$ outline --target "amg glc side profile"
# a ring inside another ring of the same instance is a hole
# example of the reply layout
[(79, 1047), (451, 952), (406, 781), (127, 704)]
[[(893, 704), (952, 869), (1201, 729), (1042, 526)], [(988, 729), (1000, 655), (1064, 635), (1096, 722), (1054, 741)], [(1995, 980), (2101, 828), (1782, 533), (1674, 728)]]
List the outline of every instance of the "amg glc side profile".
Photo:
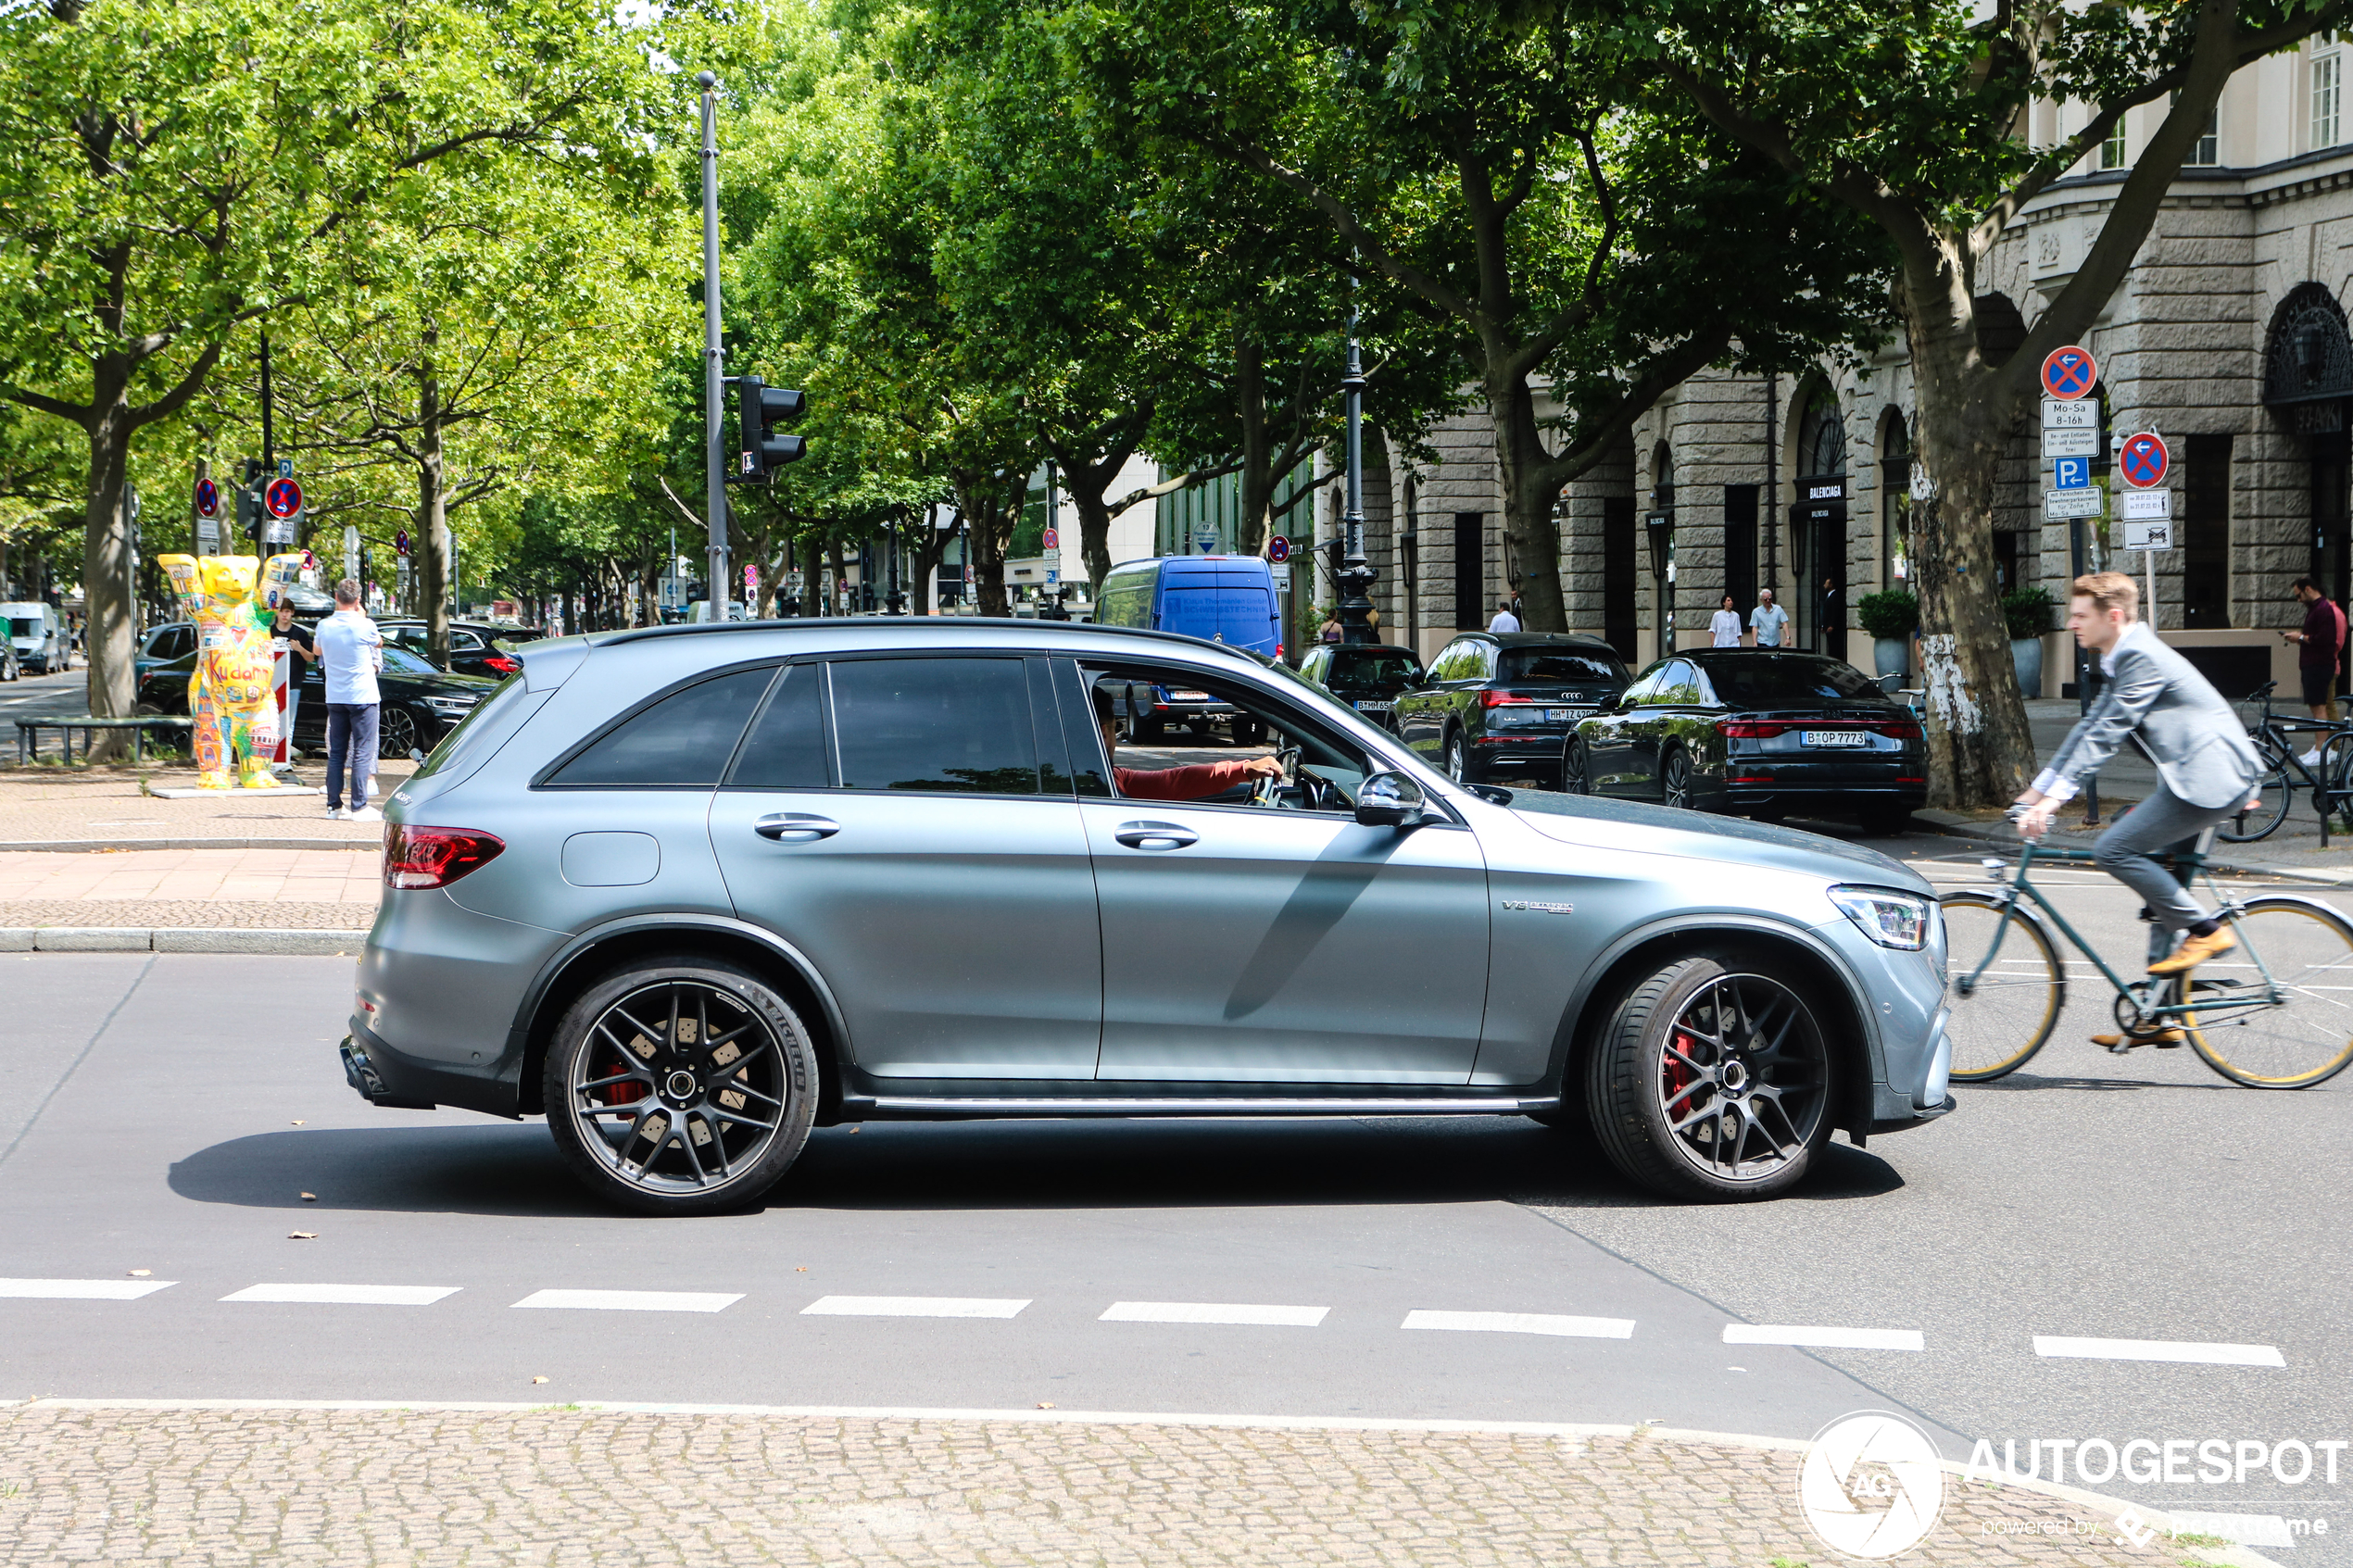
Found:
[[(872, 619), (649, 628), (541, 642), (388, 801), (384, 896), (362, 960), (344, 1064), (352, 1085), (376, 1104), (545, 1116), (571, 1167), (619, 1205), (693, 1214), (752, 1203), (782, 1180), (815, 1126), (878, 1118), (1526, 1115), (1599, 1146), (1634, 1181), (1686, 1198), (1763, 1198), (1798, 1182), (1835, 1128), (1861, 1141), (1949, 1111), (1942, 920), (1928, 883), (1877, 853), (1803, 834), (1644, 805), (1459, 784), (1344, 705), (1256, 654), (1164, 633), (1027, 621)], [(1271, 750), (1162, 771), (1123, 763), (1114, 695), (1132, 685), (1199, 690), (1249, 716)]]

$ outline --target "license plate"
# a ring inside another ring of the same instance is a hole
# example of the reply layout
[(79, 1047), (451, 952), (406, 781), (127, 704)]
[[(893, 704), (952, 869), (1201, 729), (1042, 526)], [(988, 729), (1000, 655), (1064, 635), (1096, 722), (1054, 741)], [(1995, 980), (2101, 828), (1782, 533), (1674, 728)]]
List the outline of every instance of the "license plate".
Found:
[(1178, 702), (1205, 702), (1209, 700), (1209, 693), (1199, 691), (1172, 691), (1168, 693), (1169, 700)]
[(1595, 710), (1591, 708), (1555, 708), (1547, 709), (1546, 718), (1548, 722), (1575, 722), (1592, 715)]
[(1848, 730), (1808, 730), (1801, 732), (1801, 741), (1804, 746), (1811, 747), (1837, 747), (1858, 748), (1869, 746), (1869, 737), (1866, 732)]
[(1366, 700), (1357, 702), (1353, 705), (1356, 710), (1363, 712), (1389, 712), (1394, 709), (1394, 701), (1378, 700)]

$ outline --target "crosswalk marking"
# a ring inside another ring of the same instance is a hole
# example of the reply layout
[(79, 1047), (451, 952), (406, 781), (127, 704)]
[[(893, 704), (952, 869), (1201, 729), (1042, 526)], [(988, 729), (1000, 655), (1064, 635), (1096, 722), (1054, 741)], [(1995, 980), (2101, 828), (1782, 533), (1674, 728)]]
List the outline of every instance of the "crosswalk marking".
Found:
[(1322, 1307), (1214, 1303), (1141, 1302), (1117, 1302), (1102, 1313), (1098, 1321), (1167, 1323), (1225, 1324), (1318, 1327), (1330, 1309)]
[(62, 1299), (67, 1298), (135, 1300), (170, 1286), (177, 1282), (165, 1280), (130, 1279), (0, 1278), (0, 1298)]
[(1924, 1336), (1919, 1330), (1731, 1323), (1725, 1326), (1721, 1340), (1727, 1344), (1924, 1351)]
[(265, 1284), (249, 1286), (219, 1298), (224, 1302), (296, 1304), (422, 1306), (434, 1304), (461, 1288), (457, 1286), (377, 1286), (340, 1284)]
[(2175, 1362), (2284, 1368), (2284, 1359), (2275, 1347), (2262, 1345), (2038, 1336), (2032, 1336), (2035, 1353), (2042, 1357)]
[(803, 1309), (803, 1315), (917, 1317), (974, 1319), (1011, 1319), (1031, 1303), (1029, 1299), (908, 1297), (873, 1297), (828, 1296)]
[(1598, 1338), (1631, 1338), (1635, 1320), (1515, 1312), (1438, 1311), (1411, 1311), (1401, 1324), (1402, 1328), (1529, 1334)]
[(742, 1293), (705, 1293), (602, 1289), (541, 1289), (512, 1304), (517, 1309), (554, 1309), (661, 1311), (717, 1312), (743, 1298)]

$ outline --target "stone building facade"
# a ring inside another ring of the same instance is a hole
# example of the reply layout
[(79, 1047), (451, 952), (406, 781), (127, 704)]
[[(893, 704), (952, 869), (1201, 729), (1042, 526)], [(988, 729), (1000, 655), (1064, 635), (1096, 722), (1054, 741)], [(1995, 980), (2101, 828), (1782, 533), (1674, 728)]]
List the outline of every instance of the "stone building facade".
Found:
[[(2100, 398), (2111, 445), (2132, 431), (2157, 430), (2171, 448), (2175, 548), (2154, 553), (2157, 627), (2229, 686), (2294, 672), (2294, 651), (2276, 633), (2301, 621), (2288, 583), (2309, 571), (2340, 604), (2353, 596), (2353, 540), (2348, 540), (2347, 403), (2353, 400), (2353, 355), (2343, 302), (2353, 284), (2353, 105), (2345, 101), (2348, 49), (2326, 39), (2249, 66), (2227, 85), (2209, 133), (2178, 178), (2131, 270), (2083, 340), (2101, 364)], [(1705, 643), (1708, 618), (1729, 589), (1743, 613), (1769, 585), (1793, 616), (1800, 642), (1873, 665), (1855, 608), (1863, 594), (1905, 584), (1910, 452), (1918, 412), (1901, 340), (1855, 361), (1827, 360), (1795, 378), (1703, 373), (1677, 388), (1642, 419), (1617, 454), (1560, 497), (1561, 574), (1571, 627), (1607, 636), (1638, 666), (1662, 648)], [(1440, 460), (1420, 463), (1367, 438), (1367, 544), (1386, 638), (1432, 652), (1458, 627), (1484, 623), (1518, 574), (1544, 565), (1509, 558), (1489, 423), (1477, 408), (1428, 433)], [(2022, 210), (1979, 280), (1986, 352), (2006, 354), (2074, 272), (2163, 107), (2132, 111), (2120, 134)], [(2072, 562), (2070, 525), (2043, 518), (2039, 413), (2031, 400), (2021, 413), (1995, 506), (1996, 559), (2005, 587), (2040, 583), (2062, 602)], [(2091, 560), (2144, 575), (2144, 558), (2122, 550), (2121, 522), (2093, 522), (2083, 543)], [(2079, 106), (2041, 105), (2033, 132), (2045, 143), (2083, 123)], [(2070, 668), (2055, 632), (2046, 643), (2045, 695), (2057, 696)], [(1318, 536), (1329, 537), (1338, 506), (1318, 503)]]

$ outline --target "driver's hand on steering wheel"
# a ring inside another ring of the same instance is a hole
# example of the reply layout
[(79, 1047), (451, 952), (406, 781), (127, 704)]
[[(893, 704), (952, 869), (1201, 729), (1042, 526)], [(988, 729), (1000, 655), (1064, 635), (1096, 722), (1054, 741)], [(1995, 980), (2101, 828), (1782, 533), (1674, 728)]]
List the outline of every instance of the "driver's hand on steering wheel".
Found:
[(1264, 756), (1248, 759), (1244, 764), (1246, 772), (1251, 776), (1259, 778), (1282, 776), (1284, 770), (1281, 760), (1272, 756)]

